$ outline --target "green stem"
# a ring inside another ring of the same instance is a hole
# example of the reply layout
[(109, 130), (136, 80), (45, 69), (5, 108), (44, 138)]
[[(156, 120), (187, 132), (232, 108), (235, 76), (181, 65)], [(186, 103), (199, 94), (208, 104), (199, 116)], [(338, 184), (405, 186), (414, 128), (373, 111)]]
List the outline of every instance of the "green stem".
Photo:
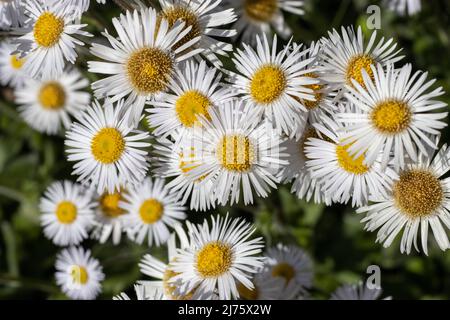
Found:
[(61, 292), (56, 286), (50, 285), (46, 282), (43, 282), (38, 280), (20, 277), (17, 277), (6, 274), (0, 274), (0, 284), (18, 286), (25, 288), (42, 291), (47, 293), (56, 294)]

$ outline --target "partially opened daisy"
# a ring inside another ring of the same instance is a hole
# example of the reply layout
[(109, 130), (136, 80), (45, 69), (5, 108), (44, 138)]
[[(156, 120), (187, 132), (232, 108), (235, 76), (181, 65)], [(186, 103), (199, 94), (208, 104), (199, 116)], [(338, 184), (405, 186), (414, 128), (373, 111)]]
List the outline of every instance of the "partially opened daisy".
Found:
[[(162, 300), (164, 297), (163, 292), (161, 289), (157, 288), (151, 288), (149, 289), (142, 285), (136, 284), (134, 286), (135, 296), (136, 294), (136, 300)], [(121, 293), (113, 297), (113, 300), (132, 300), (125, 292), (121, 292)]]
[(165, 178), (173, 178), (167, 185), (171, 192), (177, 195), (177, 199), (179, 199), (183, 205), (190, 199), (190, 210), (205, 211), (215, 207), (215, 199), (212, 187), (214, 183), (210, 180), (203, 182), (203, 178), (193, 179), (187, 173), (200, 163), (201, 156), (197, 154), (196, 149), (190, 142), (190, 134), (184, 137), (180, 135), (176, 137), (176, 142), (166, 139), (158, 139), (157, 143), (153, 146), (155, 156), (153, 165), (155, 168), (153, 171), (155, 175)]
[(0, 2), (0, 30), (9, 30), (23, 25), (25, 21), (24, 8), (23, 2), (19, 0), (4, 0)]
[(359, 25), (356, 33), (352, 27), (341, 28), (341, 35), (334, 28), (332, 32), (328, 32), (329, 38), (324, 40), (324, 44), (322, 52), (322, 62), (321, 62), (323, 78), (326, 81), (338, 91), (345, 91), (347, 86), (353, 86), (352, 79), (364, 87), (363, 75), (361, 71), (365, 70), (372, 79), (373, 75), (371, 66), (379, 64), (384, 67), (388, 64), (397, 62), (403, 58), (399, 53), (401, 49), (397, 50), (397, 45), (392, 38), (386, 41), (384, 37), (377, 41), (377, 30), (373, 31), (367, 43)]
[(26, 12), (28, 19), (25, 25), (21, 31), (25, 34), (18, 38), (19, 49), (26, 57), (24, 65), (24, 70), (32, 77), (57, 77), (63, 72), (66, 62), (75, 63), (77, 56), (76, 47), (85, 45), (77, 36), (91, 36), (89, 33), (82, 30), (86, 25), (74, 22), (74, 17), (70, 8), (66, 3), (60, 2), (54, 5), (38, 0), (30, 0), (26, 2)]
[(39, 207), (41, 214), (40, 218), (44, 233), (47, 238), (52, 240), (54, 244), (62, 246), (71, 245), (76, 245), (88, 237), (88, 233), (91, 229), (93, 225), (94, 204), (91, 200), (91, 195), (82, 187), (69, 181), (59, 181), (53, 183), (48, 187), (40, 201)]
[(419, 251), (417, 243), (419, 232), (421, 239), (421, 245), (424, 252), (428, 255), (428, 234), (430, 226), (440, 250), (446, 251), (450, 245), (447, 234), (450, 227), (450, 178), (444, 177), (450, 169), (450, 149), (445, 145), (434, 155), (420, 155), (417, 162), (409, 164), (394, 178), (394, 182), (390, 185), (389, 194), (385, 197), (375, 197), (371, 199), (374, 203), (368, 206), (358, 209), (357, 213), (365, 213), (366, 217), (361, 221), (365, 223), (365, 230), (374, 231), (378, 229), (377, 242), (383, 243), (384, 247), (390, 246), (399, 233), (403, 230), (400, 246), (400, 252), (409, 254), (413, 245)]
[(252, 282), (254, 286), (253, 288), (248, 288), (241, 283), (238, 283), (237, 287), (239, 294), (240, 299), (245, 300), (288, 300), (295, 299), (299, 292), (293, 292), (291, 289), (289, 294), (287, 294), (286, 285), (286, 281), (283, 279), (278, 277), (274, 277), (269, 274), (262, 269), (253, 276)]
[(113, 24), (119, 37), (115, 37), (106, 32), (102, 33), (109, 40), (110, 46), (94, 43), (91, 48), (92, 54), (105, 61), (88, 61), (89, 72), (109, 75), (108, 77), (97, 81), (91, 84), (97, 98), (110, 97), (113, 102), (126, 97), (125, 103), (131, 110), (129, 115), (135, 123), (139, 120), (146, 100), (166, 91), (169, 83), (174, 75), (175, 69), (178, 63), (193, 56), (203, 50), (198, 48), (186, 51), (200, 40), (199, 35), (180, 45), (180, 41), (189, 33), (192, 27), (184, 28), (184, 23), (177, 22), (171, 29), (167, 20), (163, 19), (157, 19), (157, 12), (151, 8), (143, 8), (142, 10), (132, 12), (128, 11), (119, 17), (113, 19)]
[(108, 99), (103, 106), (97, 101), (80, 116), (79, 122), (75, 122), (67, 133), (65, 143), (69, 161), (75, 161), (73, 175), (79, 175), (78, 180), (85, 184), (89, 184), (101, 194), (106, 191), (112, 193), (127, 183), (136, 184), (143, 180), (148, 169), (146, 148), (150, 145), (147, 141), (149, 137), (148, 133), (134, 129), (123, 115), (124, 101), (119, 101), (115, 107)]
[(126, 223), (128, 236), (138, 244), (142, 244), (146, 238), (149, 246), (155, 245), (159, 246), (166, 243), (170, 235), (170, 228), (172, 228), (178, 223), (186, 218), (185, 209), (177, 200), (175, 195), (170, 192), (163, 179), (157, 179), (153, 180), (148, 177), (141, 183), (130, 189), (128, 193), (124, 195), (124, 201), (120, 203), (120, 207), (129, 213), (126, 217)]
[(80, 74), (76, 69), (66, 71), (59, 76), (54, 78), (47, 78), (40, 80), (29, 78), (24, 79), (24, 85), (15, 91), (15, 102), (19, 105), (18, 109), (21, 116), (27, 123), (30, 126), (36, 130), (50, 135), (54, 135), (58, 133), (63, 129), (69, 129), (72, 123), (72, 118), (80, 116), (83, 111), (89, 107), (91, 98), (89, 93), (85, 91), (90, 82)]
[(346, 128), (341, 126), (329, 117), (323, 116), (322, 123), (317, 123), (313, 126), (323, 135), (329, 139), (323, 139), (311, 138), (306, 143), (305, 151), (308, 159), (306, 164), (310, 171), (312, 177), (319, 180), (321, 184), (322, 191), (335, 202), (346, 203), (351, 199), (352, 206), (359, 206), (366, 205), (370, 195), (379, 195), (384, 196), (394, 173), (390, 167), (382, 168), (381, 161), (382, 154), (380, 152), (377, 160), (369, 165), (364, 164), (365, 158), (364, 153), (355, 159), (348, 151), (350, 145), (341, 137)]
[(222, 63), (216, 55), (227, 56), (228, 52), (233, 51), (233, 46), (220, 40), (236, 35), (236, 31), (223, 27), (235, 21), (236, 17), (233, 8), (229, 8), (222, 10), (220, 6), (222, 0), (159, 0), (162, 9), (159, 15), (160, 18), (167, 19), (170, 28), (178, 21), (185, 22), (185, 28), (191, 27), (190, 31), (184, 36), (176, 46), (178, 47), (197, 37), (201, 38), (191, 49), (187, 48), (187, 51), (197, 48), (204, 49), (200, 54), (214, 65), (218, 67), (222, 67)]
[(238, 18), (237, 22), (233, 25), (237, 30), (238, 34), (242, 34), (242, 41), (245, 42), (255, 44), (255, 34), (261, 35), (263, 34), (270, 36), (272, 32), (272, 29), (283, 38), (286, 39), (293, 33), (287, 24), (286, 24), (283, 11), (291, 14), (302, 15), (304, 14), (303, 6), (305, 1), (301, 0), (227, 0), (226, 2), (228, 6), (235, 8)]
[(382, 151), (383, 153), (382, 163), (384, 167), (391, 158), (396, 169), (404, 167), (406, 155), (416, 162), (418, 153), (426, 154), (426, 146), (436, 148), (434, 138), (440, 135), (440, 130), (448, 125), (443, 120), (449, 112), (434, 112), (439, 109), (445, 108), (448, 104), (434, 99), (445, 93), (441, 87), (431, 90), (430, 88), (436, 80), (427, 80), (428, 73), (419, 71), (412, 74), (412, 65), (408, 64), (397, 70), (390, 64), (385, 71), (382, 66), (372, 67), (373, 82), (369, 73), (363, 72), (363, 77), (366, 90), (358, 82), (353, 82), (354, 87), (348, 86), (349, 93), (345, 96), (356, 106), (356, 112), (349, 111), (338, 115), (338, 120), (346, 125), (347, 131), (342, 138), (352, 145), (347, 149), (355, 158), (366, 152), (364, 164), (371, 165)]
[(11, 54), (17, 50), (17, 45), (12, 43), (12, 41), (7, 39), (8, 40), (3, 40), (0, 44), (0, 82), (3, 87), (8, 85), (14, 88), (22, 87), (25, 81), (29, 76), (24, 72), (23, 65), (26, 60), (22, 58), (17, 54)]
[(190, 129), (199, 123), (199, 114), (209, 118), (209, 109), (214, 105), (220, 105), (229, 100), (233, 97), (233, 93), (221, 83), (221, 75), (216, 68), (208, 68), (205, 61), (198, 63), (189, 61), (177, 70), (174, 78), (169, 84), (169, 89), (172, 92), (162, 95), (149, 103), (153, 106), (146, 111), (150, 113), (148, 120), (151, 126), (156, 128), (153, 132), (156, 136), (163, 135), (174, 135), (185, 136), (185, 129)]
[[(330, 300), (378, 300), (382, 293), (382, 288), (368, 288), (368, 284), (364, 284), (362, 282), (353, 285), (351, 284), (347, 284), (340, 287), (332, 294)], [(388, 297), (382, 300), (389, 300), (392, 298)]]
[(282, 50), (277, 53), (277, 36), (270, 45), (265, 34), (262, 38), (256, 37), (257, 47), (256, 51), (248, 45), (244, 43), (244, 50), (238, 49), (233, 59), (239, 73), (231, 75), (230, 81), (238, 93), (242, 95), (242, 100), (248, 103), (247, 108), (253, 109), (260, 114), (263, 114), (273, 123), (274, 127), (288, 135), (293, 135), (304, 127), (307, 117), (307, 109), (300, 101), (307, 100), (315, 101), (314, 92), (308, 85), (317, 84), (319, 80), (306, 76), (311, 71), (306, 68), (313, 60), (313, 58), (307, 59), (303, 57), (310, 52), (307, 50), (301, 51), (301, 46), (295, 46), (291, 49), (289, 44)]
[(240, 296), (236, 286), (240, 283), (251, 290), (254, 286), (251, 280), (251, 275), (257, 272), (263, 265), (263, 257), (258, 255), (264, 246), (261, 238), (249, 239), (255, 230), (253, 225), (240, 218), (232, 219), (228, 215), (224, 218), (219, 216), (211, 218), (211, 226), (206, 219), (203, 224), (195, 225), (187, 222), (189, 241), (189, 246), (183, 250), (179, 250), (170, 268), (177, 274), (170, 280), (175, 283), (179, 280), (183, 288), (181, 292), (190, 292), (196, 288), (193, 298), (195, 298), (198, 291), (203, 294), (207, 293), (211, 294), (216, 293), (221, 300), (235, 299)]
[(56, 282), (65, 294), (72, 299), (79, 300), (91, 300), (96, 298), (101, 292), (101, 283), (105, 277), (100, 264), (98, 260), (92, 257), (90, 250), (85, 250), (80, 247), (70, 247), (70, 248), (62, 250), (57, 256), (55, 267), (56, 269)]
[(407, 14), (409, 15), (413, 15), (421, 11), (422, 7), (421, 0), (384, 0), (384, 1), (387, 5), (389, 9), (396, 11), (398, 14), (403, 15)]
[(195, 130), (192, 142), (195, 150), (200, 158), (187, 173), (194, 180), (201, 179), (201, 183), (207, 183), (211, 178), (213, 182), (212, 188), (218, 202), (223, 205), (237, 203), (242, 195), (245, 204), (253, 203), (253, 194), (262, 197), (266, 197), (270, 191), (270, 187), (275, 188), (278, 180), (275, 176), (281, 165), (288, 164), (284, 159), (286, 155), (280, 150), (281, 136), (274, 132), (269, 124), (264, 121), (260, 122), (258, 114), (254, 109), (244, 105), (241, 101), (235, 101), (210, 110), (211, 121), (204, 120), (202, 127)]

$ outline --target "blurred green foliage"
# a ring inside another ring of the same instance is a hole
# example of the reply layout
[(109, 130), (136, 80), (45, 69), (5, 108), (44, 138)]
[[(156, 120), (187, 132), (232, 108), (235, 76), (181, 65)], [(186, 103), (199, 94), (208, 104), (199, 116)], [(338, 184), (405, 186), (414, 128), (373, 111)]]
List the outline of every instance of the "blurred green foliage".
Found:
[[(323, 299), (328, 299), (331, 292), (342, 283), (355, 282), (366, 277), (366, 267), (375, 264), (381, 266), (383, 293), (397, 299), (450, 299), (450, 255), (440, 251), (433, 242), (429, 256), (414, 252), (409, 256), (400, 254), (398, 240), (388, 250), (375, 243), (375, 234), (364, 232), (359, 217), (351, 207), (341, 205), (327, 206), (310, 204), (299, 200), (289, 192), (290, 186), (283, 186), (265, 199), (258, 199), (255, 205), (220, 208), (215, 211), (226, 212), (255, 221), (259, 232), (264, 236), (268, 246), (281, 242), (298, 244), (309, 252), (315, 263), (315, 278), (312, 297)], [(38, 201), (42, 193), (53, 180), (70, 178), (71, 165), (67, 163), (63, 146), (63, 137), (47, 137), (32, 130), (19, 118), (12, 100), (12, 92), (7, 88), (3, 88), (0, 103), (0, 299), (65, 299), (54, 281), (54, 266), (55, 256), (59, 249), (43, 236), (39, 223)], [(415, 69), (428, 71), (446, 91), (450, 93), (450, 2), (446, 0), (423, 1), (424, 7), (421, 13), (412, 17), (402, 17), (385, 9), (381, 8), (382, 28), (377, 32), (387, 37), (394, 37), (406, 55), (404, 62), (412, 62)], [(288, 15), (287, 21), (294, 31), (295, 41), (308, 43), (326, 35), (327, 30), (349, 25), (361, 25), (368, 34), (366, 9), (369, 4), (381, 4), (377, 1), (355, 0), (306, 0), (306, 14), (301, 17)], [(90, 248), (103, 265), (106, 276), (100, 298), (109, 299), (120, 291), (130, 289), (135, 280), (145, 278), (139, 272), (137, 264), (142, 255), (148, 252), (165, 259), (165, 249), (150, 248), (136, 245), (126, 240), (116, 247), (111, 244), (100, 245), (90, 240), (83, 243), (83, 247)], [(100, 6), (93, 3), (93, 7), (83, 19), (89, 26), (89, 31), (99, 35), (107, 26), (111, 31), (111, 18), (118, 15), (120, 9), (114, 5)], [(78, 63), (80, 68), (85, 70), (89, 52), (84, 47)], [(191, 212), (188, 218), (193, 221), (201, 221), (211, 214)], [(442, 143), (448, 142), (449, 133), (447, 128), (443, 134)], [(450, 105), (450, 94), (442, 98)], [(97, 77), (84, 72), (93, 81)]]

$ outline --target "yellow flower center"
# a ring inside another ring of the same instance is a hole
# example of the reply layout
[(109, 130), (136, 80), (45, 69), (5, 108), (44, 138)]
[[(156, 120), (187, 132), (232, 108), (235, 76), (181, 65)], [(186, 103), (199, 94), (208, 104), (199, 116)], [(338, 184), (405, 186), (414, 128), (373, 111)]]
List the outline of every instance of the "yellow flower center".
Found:
[(244, 8), (246, 13), (248, 17), (259, 22), (267, 22), (271, 20), (278, 8), (277, 0), (244, 0)]
[(16, 55), (11, 55), (10, 59), (10, 63), (12, 67), (12, 68), (17, 69), (21, 69), (25, 61), (25, 59), (23, 58), (18, 58), (18, 56)]
[(37, 44), (43, 47), (51, 47), (55, 45), (59, 41), (62, 34), (64, 30), (64, 20), (61, 18), (59, 18), (50, 12), (43, 12), (37, 20), (34, 26), (34, 38)]
[(70, 224), (76, 219), (77, 215), (77, 209), (76, 205), (69, 201), (63, 201), (58, 204), (58, 205), (56, 209), (56, 216), (59, 222), (65, 224)]
[(219, 143), (217, 150), (217, 154), (220, 162), (223, 168), (230, 171), (244, 172), (249, 170), (252, 166), (254, 158), (254, 148), (249, 138), (241, 135), (225, 135)]
[(414, 169), (402, 173), (399, 180), (393, 185), (393, 194), (395, 203), (402, 213), (411, 218), (420, 218), (431, 214), (441, 205), (444, 195), (443, 189), (440, 180), (431, 172), (424, 170)]
[(255, 285), (253, 289), (250, 289), (245, 286), (240, 282), (237, 285), (237, 289), (239, 293), (239, 297), (242, 299), (249, 300), (258, 300), (259, 294), (258, 289)]
[(164, 209), (164, 207), (162, 203), (156, 199), (150, 198), (143, 202), (139, 210), (139, 213), (141, 218), (144, 223), (148, 224), (152, 224), (160, 220), (163, 215)]
[[(316, 101), (312, 101), (303, 99), (303, 105), (309, 110), (315, 109), (319, 104), (321, 102), (322, 98), (323, 95), (321, 91), (323, 87), (323, 85), (319, 84), (313, 84), (309, 85), (306, 85), (305, 87), (312, 90)], [(317, 74), (312, 73), (308, 73), (303, 76), (313, 78), (318, 78)]]
[(125, 214), (125, 210), (119, 207), (119, 202), (124, 199), (122, 199), (122, 196), (120, 192), (116, 192), (111, 194), (106, 193), (102, 195), (99, 201), (100, 202), (101, 210), (104, 215), (109, 218), (115, 218)]
[(285, 279), (287, 283), (288, 282), (295, 276), (295, 269), (289, 264), (285, 262), (281, 262), (276, 265), (272, 268), (272, 276), (277, 277), (281, 277)]
[(199, 92), (194, 90), (191, 90), (186, 92), (178, 98), (175, 104), (175, 110), (178, 118), (181, 123), (186, 127), (192, 127), (197, 121), (199, 115), (203, 115), (210, 121), (210, 116), (208, 110), (210, 103), (209, 98)]
[(173, 62), (170, 56), (161, 50), (156, 48), (143, 48), (131, 54), (126, 64), (129, 79), (136, 90), (144, 94), (153, 94), (165, 90), (168, 82), (173, 70)]
[(72, 282), (75, 284), (82, 285), (86, 284), (89, 278), (88, 275), (86, 268), (82, 266), (77, 265), (73, 265), (71, 269)]
[(170, 27), (174, 27), (173, 26), (178, 19), (186, 23), (185, 24), (184, 29), (190, 26), (192, 27), (188, 34), (185, 36), (178, 42), (174, 45), (174, 49), (177, 49), (191, 40), (201, 35), (202, 31), (198, 19), (197, 15), (189, 8), (185, 6), (180, 5), (176, 5), (164, 11), (161, 11), (158, 17), (157, 27), (159, 25), (162, 18), (166, 19)]
[(40, 89), (38, 97), (40, 103), (43, 108), (49, 110), (58, 110), (64, 107), (66, 100), (66, 94), (64, 89), (59, 83), (55, 82), (50, 82), (43, 85)]
[(347, 67), (346, 74), (346, 81), (348, 85), (353, 86), (351, 79), (353, 79), (359, 83), (362, 87), (366, 87), (365, 86), (362, 73), (363, 68), (372, 80), (374, 76), (373, 72), (370, 66), (376, 64), (376, 61), (369, 55), (365, 54), (361, 54), (355, 56), (349, 60)]
[(407, 129), (412, 119), (412, 113), (407, 103), (397, 100), (388, 100), (377, 105), (371, 112), (370, 117), (372, 123), (379, 132), (386, 134), (395, 134)]
[(352, 144), (345, 145), (336, 145), (336, 154), (338, 163), (341, 168), (348, 172), (353, 174), (360, 175), (366, 173), (370, 168), (363, 164), (363, 162), (365, 159), (363, 154), (356, 159), (355, 159), (348, 153), (348, 149)]
[(201, 276), (205, 278), (208, 277), (217, 277), (221, 275), (229, 270), (232, 264), (233, 255), (232, 250), (230, 246), (221, 242), (217, 241), (217, 242), (208, 243), (198, 252), (197, 257), (197, 269)]
[(250, 92), (252, 97), (257, 103), (264, 104), (268, 104), (274, 101), (279, 98), (284, 91), (286, 87), (287, 83), (285, 74), (278, 66), (272, 65), (265, 65), (258, 69), (254, 74), (251, 80), (250, 87)]
[(177, 294), (176, 291), (178, 288), (176, 284), (174, 283), (169, 282), (170, 280), (178, 274), (167, 267), (164, 273), (163, 278), (163, 286), (164, 292), (166, 296), (173, 300), (191, 300), (195, 290), (184, 295)]
[(91, 150), (93, 155), (96, 160), (104, 164), (110, 164), (115, 162), (119, 160), (123, 153), (125, 149), (125, 141), (121, 133), (117, 129), (113, 128), (103, 128), (98, 132), (92, 140), (91, 145)]

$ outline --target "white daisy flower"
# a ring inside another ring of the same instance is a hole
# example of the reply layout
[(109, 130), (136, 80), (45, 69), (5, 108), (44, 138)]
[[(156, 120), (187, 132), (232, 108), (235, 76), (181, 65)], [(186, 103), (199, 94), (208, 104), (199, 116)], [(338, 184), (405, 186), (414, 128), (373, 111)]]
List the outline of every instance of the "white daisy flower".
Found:
[(60, 3), (56, 5), (51, 5), (39, 0), (30, 0), (26, 2), (26, 14), (28, 18), (24, 27), (19, 31), (25, 34), (17, 39), (19, 45), (18, 49), (27, 57), (23, 67), (30, 77), (37, 78), (35, 77), (52, 78), (61, 75), (64, 69), (66, 61), (74, 64), (77, 58), (76, 47), (85, 45), (75, 36), (92, 36), (88, 32), (82, 31), (86, 24), (78, 24), (73, 21), (74, 17), (69, 7), (64, 3)]
[(341, 27), (341, 36), (334, 28), (332, 32), (328, 32), (329, 38), (323, 40), (323, 45), (321, 67), (323, 79), (338, 91), (345, 91), (346, 86), (353, 86), (352, 79), (364, 86), (362, 71), (365, 70), (372, 79), (373, 77), (371, 65), (381, 64), (383, 67), (388, 64), (397, 62), (404, 57), (399, 55), (400, 49), (396, 51), (397, 45), (392, 38), (386, 41), (383, 36), (377, 43), (377, 30), (373, 31), (368, 42), (365, 41), (361, 27), (358, 27), (356, 34), (353, 27)]
[(167, 242), (170, 235), (169, 228), (173, 228), (180, 221), (186, 219), (185, 208), (176, 200), (176, 196), (172, 194), (165, 184), (164, 180), (160, 179), (151, 180), (148, 176), (141, 184), (130, 189), (128, 193), (124, 195), (125, 201), (120, 202), (120, 207), (129, 213), (126, 218), (127, 233), (130, 239), (141, 245), (147, 237), (148, 246), (154, 245), (159, 246)]
[[(68, 10), (71, 10), (72, 14), (77, 18), (81, 18), (82, 14), (88, 10), (90, 5), (90, 0), (65, 0), (64, 2)], [(50, 6), (54, 6), (59, 4), (61, 0), (46, 0), (46, 2), (48, 2)], [(98, 0), (96, 1), (99, 2)]]
[(210, 110), (211, 121), (204, 120), (202, 127), (194, 131), (192, 145), (200, 157), (187, 173), (194, 180), (201, 179), (201, 183), (207, 183), (211, 178), (213, 182), (212, 189), (219, 204), (223, 205), (237, 203), (241, 194), (246, 205), (253, 202), (253, 193), (261, 197), (266, 197), (270, 191), (270, 187), (275, 188), (278, 180), (275, 176), (280, 166), (288, 164), (284, 159), (287, 155), (281, 152), (280, 148), (281, 138), (266, 121), (260, 122), (257, 112), (253, 109), (243, 105), (239, 100), (224, 105), (220, 108), (215, 108)]
[[(331, 296), (330, 300), (378, 300), (382, 293), (382, 288), (369, 288), (367, 283), (365, 285), (361, 282), (355, 285), (347, 284), (342, 286), (337, 289)], [(389, 300), (392, 298), (388, 297), (381, 300)]]
[(122, 233), (124, 230), (124, 219), (127, 213), (125, 210), (119, 207), (119, 203), (124, 200), (124, 195), (127, 191), (124, 187), (112, 193), (105, 192), (101, 195), (98, 196), (96, 201), (97, 207), (95, 218), (95, 228), (93, 232), (93, 237), (99, 240), (100, 243), (105, 243), (111, 236), (114, 246), (120, 243)]
[(184, 28), (184, 23), (176, 23), (171, 29), (166, 19), (158, 19), (156, 11), (151, 8), (141, 8), (143, 10), (131, 12), (127, 11), (125, 15), (113, 19), (114, 26), (118, 34), (118, 38), (114, 37), (107, 32), (103, 33), (112, 47), (94, 43), (91, 48), (92, 54), (105, 61), (88, 61), (89, 72), (110, 75), (106, 78), (95, 82), (91, 85), (97, 98), (110, 97), (113, 102), (127, 97), (125, 104), (132, 110), (130, 114), (132, 121), (137, 122), (140, 118), (146, 100), (165, 91), (173, 76), (178, 63), (193, 56), (203, 50), (198, 48), (186, 51), (199, 41), (200, 37), (195, 37), (181, 45), (176, 47), (180, 42), (190, 31), (191, 27)]
[(7, 30), (18, 27), (24, 24), (24, 20), (25, 20), (23, 3), (19, 0), (2, 0), (0, 3), (0, 30)]
[(346, 96), (348, 100), (354, 104), (358, 112), (350, 112), (339, 114), (337, 119), (345, 124), (348, 130), (342, 138), (352, 144), (348, 149), (351, 154), (357, 157), (366, 152), (364, 164), (372, 164), (382, 150), (384, 167), (392, 157), (395, 169), (404, 167), (406, 155), (416, 162), (418, 153), (426, 154), (426, 146), (436, 148), (435, 143), (431, 140), (440, 134), (439, 130), (447, 126), (442, 120), (447, 116), (447, 112), (437, 113), (433, 111), (447, 107), (445, 103), (433, 99), (444, 94), (442, 87), (430, 91), (429, 88), (434, 84), (435, 80), (426, 81), (428, 72), (423, 73), (419, 71), (411, 75), (412, 66), (408, 64), (397, 70), (390, 64), (385, 71), (382, 66), (372, 67), (372, 77), (364, 71), (363, 78), (366, 89), (354, 81), (354, 87), (347, 86), (349, 92)]
[(421, 11), (422, 7), (421, 2), (421, 0), (385, 0), (385, 2), (390, 10), (395, 10), (398, 14), (402, 15), (407, 14), (411, 16)]
[(167, 20), (171, 28), (177, 20), (185, 23), (185, 27), (191, 27), (190, 31), (184, 36), (176, 46), (177, 47), (197, 37), (201, 38), (192, 48), (200, 48), (204, 50), (200, 54), (215, 66), (221, 68), (222, 64), (217, 55), (227, 56), (227, 52), (234, 50), (232, 44), (226, 43), (217, 39), (217, 37), (222, 38), (228, 38), (236, 35), (236, 31), (223, 28), (224, 26), (236, 21), (236, 16), (232, 7), (225, 10), (220, 10), (220, 4), (222, 0), (159, 0), (162, 9), (158, 16)]
[(255, 230), (253, 225), (240, 218), (230, 219), (227, 215), (224, 219), (219, 216), (213, 217), (211, 227), (206, 219), (203, 224), (195, 225), (187, 222), (189, 241), (189, 246), (183, 250), (179, 250), (171, 265), (171, 269), (177, 274), (170, 281), (174, 283), (180, 280), (182, 288), (180, 292), (190, 292), (196, 288), (193, 298), (197, 296), (197, 290), (203, 294), (212, 294), (217, 293), (219, 300), (237, 299), (239, 295), (236, 284), (241, 283), (250, 290), (254, 287), (250, 275), (256, 273), (263, 265), (263, 257), (254, 255), (259, 254), (264, 246), (262, 238), (249, 239)]
[(272, 29), (285, 40), (293, 33), (285, 21), (283, 11), (298, 15), (303, 15), (304, 13), (303, 6), (305, 1), (301, 0), (228, 0), (226, 2), (228, 7), (236, 8), (236, 12), (238, 16), (237, 22), (233, 25), (237, 30), (238, 34), (243, 34), (241, 39), (243, 42), (255, 44), (255, 34), (261, 35), (264, 34), (268, 36), (272, 35)]
[(128, 121), (122, 116), (124, 105), (120, 100), (115, 108), (110, 101), (106, 101), (103, 107), (95, 100), (92, 107), (85, 111), (66, 134), (65, 146), (67, 146), (68, 160), (75, 161), (73, 175), (79, 175), (78, 180), (85, 184), (90, 184), (91, 188), (96, 188), (97, 192), (101, 194), (106, 191), (110, 193), (129, 183), (133, 185), (142, 181), (146, 174), (148, 167), (145, 148), (149, 147), (148, 139), (149, 134), (129, 126)]
[(89, 81), (81, 75), (79, 71), (74, 69), (66, 71), (58, 77), (39, 80), (28, 78), (24, 80), (24, 85), (15, 90), (15, 101), (19, 106), (18, 110), (21, 116), (29, 126), (38, 131), (51, 135), (55, 135), (63, 129), (69, 129), (72, 123), (71, 116), (77, 118), (84, 110), (88, 108), (91, 98), (89, 93), (82, 91), (89, 85)]
[(13, 42), (7, 39), (0, 43), (0, 83), (3, 87), (8, 85), (14, 88), (22, 87), (24, 83), (28, 76), (23, 70), (23, 66), (25, 59), (20, 58), (19, 54), (11, 54), (17, 50), (17, 45), (12, 43)]
[(307, 158), (306, 164), (310, 171), (312, 177), (320, 181), (322, 190), (327, 195), (335, 202), (346, 203), (351, 199), (352, 206), (359, 206), (366, 205), (370, 195), (377, 195), (386, 196), (388, 187), (391, 182), (391, 178), (394, 173), (389, 167), (383, 168), (381, 165), (381, 153), (378, 157), (371, 165), (364, 164), (365, 158), (364, 154), (354, 159), (349, 152), (350, 144), (345, 144), (345, 139), (342, 138), (342, 132), (346, 129), (341, 127), (333, 120), (329, 117), (322, 116), (322, 124), (317, 123), (313, 125), (322, 135), (329, 139), (322, 139), (312, 138), (305, 142), (306, 145), (305, 150)]
[(208, 68), (205, 61), (201, 61), (199, 65), (191, 60), (177, 70), (174, 78), (168, 85), (171, 92), (160, 96), (161, 97), (149, 102), (153, 107), (146, 110), (150, 113), (148, 120), (151, 126), (157, 128), (152, 132), (157, 136), (177, 133), (180, 136), (185, 136), (185, 129), (190, 129), (197, 124), (199, 115), (202, 115), (210, 120), (209, 111), (210, 107), (214, 105), (216, 106), (230, 100), (234, 95), (228, 88), (225, 88), (221, 82), (221, 75), (216, 68)]
[(78, 244), (88, 237), (88, 233), (92, 227), (93, 223), (94, 204), (91, 200), (91, 195), (79, 185), (68, 181), (59, 181), (53, 183), (48, 187), (40, 201), (39, 208), (41, 212), (41, 224), (44, 233), (47, 238), (52, 240), (54, 244), (62, 246)]
[(313, 265), (311, 259), (308, 254), (298, 247), (294, 245), (284, 245), (280, 243), (276, 247), (272, 247), (268, 249), (265, 255), (266, 259), (265, 266), (265, 270), (273, 277), (278, 277), (284, 279), (287, 287), (294, 285), (297, 288), (298, 292), (304, 293), (312, 286), (313, 276)]
[(175, 139), (177, 143), (167, 139), (158, 139), (158, 143), (154, 145), (155, 160), (153, 173), (159, 177), (168, 178), (174, 178), (166, 184), (173, 194), (177, 194), (177, 200), (180, 200), (183, 205), (190, 199), (190, 210), (205, 211), (215, 207), (215, 200), (214, 193), (212, 188), (213, 184), (211, 180), (203, 182), (202, 178), (194, 180), (187, 173), (199, 163), (200, 157), (195, 151), (195, 147), (189, 144), (189, 136), (186, 137), (180, 136)]
[(307, 116), (307, 108), (302, 104), (302, 100), (315, 100), (314, 91), (307, 86), (318, 84), (318, 80), (307, 76), (310, 71), (305, 67), (311, 64), (313, 58), (307, 59), (303, 57), (310, 52), (307, 50), (301, 51), (301, 46), (295, 46), (291, 49), (289, 43), (284, 49), (277, 53), (277, 37), (273, 38), (273, 42), (270, 46), (265, 34), (261, 40), (257, 35), (257, 47), (256, 51), (248, 45), (244, 44), (244, 51), (238, 48), (233, 60), (239, 74), (232, 74), (230, 81), (238, 93), (242, 95), (242, 100), (249, 104), (248, 108), (255, 109), (259, 114), (263, 114), (273, 123), (274, 127), (288, 135), (293, 135), (304, 127)]
[(65, 294), (72, 299), (79, 300), (91, 300), (96, 298), (101, 292), (101, 283), (104, 279), (104, 274), (98, 260), (92, 257), (90, 250), (85, 250), (80, 247), (72, 247), (63, 250), (58, 254), (55, 266), (57, 271), (55, 275), (57, 283)]
[[(149, 289), (142, 285), (135, 284), (134, 286), (134, 290), (136, 295), (136, 300), (161, 300), (164, 298), (162, 290), (157, 288), (153, 288)], [(121, 293), (113, 297), (113, 300), (132, 300), (126, 293), (122, 292)]]
[(265, 272), (261, 269), (260, 271), (255, 274), (252, 280), (254, 287), (252, 288), (248, 288), (241, 283), (238, 283), (237, 288), (239, 295), (240, 299), (245, 300), (291, 300), (284, 295), (286, 284), (285, 280), (278, 277), (273, 277)]
[(439, 248), (445, 252), (450, 246), (447, 233), (450, 228), (450, 178), (443, 178), (450, 169), (450, 151), (445, 144), (435, 156), (429, 155), (420, 155), (416, 163), (409, 164), (394, 178), (387, 197), (372, 197), (374, 204), (358, 209), (357, 213), (366, 213), (366, 217), (361, 221), (366, 223), (365, 230), (372, 231), (378, 229), (377, 242), (383, 243), (384, 247), (390, 246), (397, 235), (404, 229), (400, 246), (400, 252), (409, 254), (413, 244), (418, 252), (417, 240), (420, 226), (421, 243), (424, 252), (428, 255), (428, 231), (430, 226)]

